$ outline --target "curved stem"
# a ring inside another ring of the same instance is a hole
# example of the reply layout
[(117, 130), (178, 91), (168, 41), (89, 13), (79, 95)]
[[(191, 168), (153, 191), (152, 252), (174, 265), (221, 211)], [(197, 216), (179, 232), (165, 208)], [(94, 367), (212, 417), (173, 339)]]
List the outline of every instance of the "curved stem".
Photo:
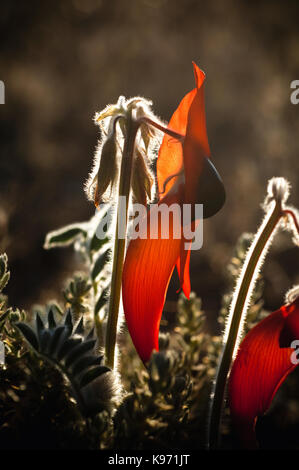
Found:
[(145, 116), (140, 119), (141, 123), (142, 121), (154, 127), (168, 135), (179, 141), (183, 141), (184, 137), (184, 135), (183, 135), (172, 130), (172, 129), (162, 125), (159, 123)]
[(275, 206), (270, 214), (265, 220), (258, 231), (254, 239), (251, 247), (246, 257), (238, 284), (235, 291), (234, 296), (230, 310), (230, 319), (227, 326), (227, 336), (218, 368), (214, 389), (212, 396), (212, 403), (210, 415), (208, 435), (208, 446), (211, 450), (217, 448), (219, 443), (219, 432), (227, 378), (242, 325), (242, 321), (246, 312), (258, 270), (260, 264), (272, 234), (278, 223), (283, 213), (280, 202), (276, 202)]
[(285, 209), (284, 211), (283, 209), (283, 214), (288, 215), (293, 219), (293, 222), (298, 234), (299, 234), (299, 224), (296, 217), (295, 213), (290, 209)]
[(110, 368), (114, 368), (114, 361), (118, 318), (120, 301), (122, 278), (123, 266), (125, 251), (127, 224), (128, 209), (131, 181), (135, 140), (139, 125), (130, 115), (126, 121), (127, 132), (124, 144), (119, 183), (117, 217), (114, 248), (110, 298), (106, 336), (105, 352), (106, 354), (106, 363)]

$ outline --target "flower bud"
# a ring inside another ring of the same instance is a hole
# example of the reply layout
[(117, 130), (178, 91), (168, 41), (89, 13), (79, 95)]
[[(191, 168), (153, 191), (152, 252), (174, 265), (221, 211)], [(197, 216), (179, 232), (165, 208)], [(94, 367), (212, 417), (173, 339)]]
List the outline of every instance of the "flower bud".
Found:
[(97, 207), (101, 201), (103, 195), (106, 191), (110, 184), (112, 190), (116, 180), (118, 171), (117, 164), (116, 156), (117, 152), (117, 147), (114, 135), (113, 133), (107, 137), (102, 146), (100, 150), (101, 153), (99, 169), (97, 174), (95, 190), (94, 191), (94, 202)]
[(146, 205), (147, 199), (151, 200), (151, 190), (153, 183), (153, 178), (147, 166), (145, 159), (145, 155), (143, 155), (139, 149), (136, 149), (135, 154), (133, 170), (132, 181), (132, 188), (134, 197), (138, 203)]
[(104, 141), (100, 144), (96, 152), (94, 162), (94, 167), (86, 184), (86, 192), (89, 199), (93, 201), (96, 207), (100, 204), (103, 196), (110, 185), (112, 190), (116, 181), (118, 172), (117, 157), (116, 124), (117, 117), (110, 120), (108, 134)]
[(144, 143), (145, 149), (147, 151), (148, 151), (151, 141), (155, 136), (156, 138), (156, 133), (155, 129), (154, 129), (147, 124), (144, 123), (140, 125), (140, 130), (142, 139)]
[(267, 194), (264, 204), (264, 207), (266, 211), (270, 203), (273, 201), (280, 203), (281, 205), (285, 203), (289, 197), (290, 189), (290, 184), (285, 178), (281, 177), (273, 177), (268, 181)]

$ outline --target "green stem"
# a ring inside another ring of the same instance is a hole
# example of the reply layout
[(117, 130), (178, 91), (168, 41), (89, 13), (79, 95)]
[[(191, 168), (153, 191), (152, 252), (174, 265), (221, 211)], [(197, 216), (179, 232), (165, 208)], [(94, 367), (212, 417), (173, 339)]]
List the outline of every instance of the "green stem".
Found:
[[(131, 185), (131, 179), (133, 163), (133, 157), (136, 134), (138, 129), (138, 124), (130, 115), (126, 121), (127, 132), (124, 144), (121, 166), (118, 195), (125, 198), (125, 214), (121, 221), (118, 216), (119, 206), (117, 212), (117, 218), (114, 247), (113, 262), (110, 297), (105, 347), (106, 357), (106, 363), (110, 368), (114, 368), (114, 361), (118, 319), (120, 300), (122, 280), (123, 265), (125, 252), (126, 237), (124, 235), (127, 230), (127, 225), (128, 207)], [(123, 236), (119, 238), (119, 233)]]
[(274, 209), (268, 218), (257, 233), (250, 250), (245, 260), (244, 265), (231, 308), (231, 319), (228, 327), (228, 335), (223, 350), (216, 377), (213, 396), (209, 423), (208, 440), (208, 446), (211, 450), (217, 448), (219, 444), (219, 431), (223, 406), (227, 378), (231, 365), (237, 341), (240, 331), (241, 321), (246, 312), (248, 301), (254, 285), (255, 274), (263, 255), (265, 247), (280, 219), (283, 214), (280, 202), (276, 202)]
[(98, 285), (96, 281), (92, 281), (93, 291), (93, 296), (94, 316), (94, 322), (96, 333), (98, 340), (98, 344), (97, 349), (99, 354), (104, 344), (104, 340), (103, 327), (102, 322), (100, 316), (100, 312), (96, 312), (96, 300), (98, 292)]
[(290, 209), (285, 209), (283, 212), (284, 215), (286, 215), (290, 216), (293, 220), (294, 225), (298, 234), (299, 234), (299, 225), (295, 212)]
[(184, 137), (184, 135), (172, 130), (172, 129), (169, 128), (164, 126), (161, 124), (156, 122), (149, 118), (144, 116), (140, 121), (149, 124), (163, 132), (163, 133), (168, 135), (179, 141), (183, 141)]

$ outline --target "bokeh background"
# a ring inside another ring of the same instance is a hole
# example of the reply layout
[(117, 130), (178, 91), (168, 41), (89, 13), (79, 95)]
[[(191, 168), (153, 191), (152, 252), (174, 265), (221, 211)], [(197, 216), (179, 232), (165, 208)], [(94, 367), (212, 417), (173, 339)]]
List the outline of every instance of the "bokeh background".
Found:
[[(194, 0), (127, 0), (1, 1), (0, 30), (0, 78), (6, 85), (6, 103), (0, 107), (0, 249), (8, 253), (12, 275), (7, 291), (12, 306), (25, 307), (59, 297), (66, 276), (81, 266), (71, 249), (44, 251), (43, 244), (46, 233), (65, 224), (88, 219), (95, 211), (83, 194), (83, 185), (91, 165), (99, 133), (93, 122), (94, 113), (116, 100), (120, 94), (130, 97), (138, 94), (153, 100), (155, 112), (167, 122), (183, 95), (194, 86), (191, 60), (195, 61), (206, 73), (206, 105), (208, 133), (214, 162), (224, 180), (227, 191), (227, 202), (222, 212), (204, 223), (204, 247), (192, 256), (192, 288), (202, 297), (204, 309), (215, 318), (219, 309), (221, 296), (227, 289), (226, 267), (238, 238), (244, 232), (254, 232), (262, 217), (261, 203), (264, 197), (268, 179), (273, 176), (285, 176), (292, 186), (291, 204), (298, 205), (299, 149), (298, 135), (299, 107), (290, 103), (290, 82), (299, 78), (299, 3), (295, 0), (280, 1)], [(291, 243), (289, 234), (283, 234), (275, 241), (264, 267), (266, 308), (275, 309), (281, 304), (285, 291), (298, 281), (298, 253)], [(173, 287), (169, 293), (169, 301), (175, 300), (176, 293)]]

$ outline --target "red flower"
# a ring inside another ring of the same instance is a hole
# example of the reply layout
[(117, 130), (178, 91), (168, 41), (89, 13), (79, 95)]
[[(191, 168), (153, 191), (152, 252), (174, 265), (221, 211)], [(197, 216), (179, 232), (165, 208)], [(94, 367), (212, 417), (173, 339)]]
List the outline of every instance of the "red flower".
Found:
[[(166, 134), (162, 142), (158, 156), (157, 167), (158, 188), (160, 196), (159, 204), (188, 204), (203, 203), (204, 217), (212, 215), (222, 207), (225, 198), (223, 186), (218, 173), (208, 159), (210, 152), (206, 131), (204, 103), (204, 86), (205, 74), (193, 63), (194, 68), (196, 87), (184, 97), (169, 123), (169, 129), (184, 136), (183, 143)], [(169, 230), (169, 239), (162, 239), (163, 222), (159, 218), (158, 239), (148, 237), (144, 239), (138, 238), (130, 242), (125, 260), (123, 272), (123, 305), (128, 328), (137, 351), (144, 362), (148, 361), (153, 350), (158, 350), (158, 338), (160, 322), (168, 285), (176, 264), (178, 270), (182, 289), (188, 298), (190, 291), (189, 265), (191, 240), (189, 240), (189, 248), (185, 249), (186, 238), (177, 239), (173, 236), (174, 222), (171, 218)], [(148, 223), (150, 217), (151, 209), (148, 213)], [(198, 222), (194, 220), (193, 225)]]
[(248, 447), (252, 448), (256, 447), (256, 442), (254, 429), (257, 417), (262, 415), (269, 407), (278, 389), (288, 375), (297, 366), (296, 361), (291, 361), (295, 351), (290, 347), (293, 340), (299, 339), (299, 296), (295, 301), (280, 308), (252, 328), (241, 343), (230, 374), (229, 383), (229, 398), (232, 420), (241, 440)]

